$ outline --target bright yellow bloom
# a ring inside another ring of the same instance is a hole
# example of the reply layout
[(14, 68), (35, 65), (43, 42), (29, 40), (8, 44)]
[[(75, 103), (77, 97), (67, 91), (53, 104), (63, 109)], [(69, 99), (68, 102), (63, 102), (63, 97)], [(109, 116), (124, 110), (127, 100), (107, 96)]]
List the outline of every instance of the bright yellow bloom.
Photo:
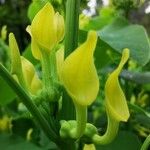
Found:
[(64, 21), (63, 17), (57, 12), (56, 14), (51, 4), (50, 3), (46, 3), (44, 7), (37, 13), (32, 22), (31, 26), (28, 26), (27, 29), (32, 38), (32, 52), (34, 57), (38, 59), (41, 59), (40, 52), (42, 52), (44, 50), (49, 53), (54, 47), (57, 43), (63, 39), (64, 35)]
[(82, 105), (86, 106), (89, 105), (95, 100), (99, 90), (99, 80), (94, 63), (94, 61), (93, 54), (96, 46), (97, 40), (97, 33), (94, 31), (90, 31), (88, 35), (88, 37), (85, 43), (84, 43), (69, 55), (64, 62), (62, 66), (61, 77), (61, 81), (69, 94), (71, 96), (75, 103), (79, 104), (77, 105)]
[(125, 96), (120, 86), (118, 79), (118, 77), (124, 65), (127, 61), (129, 57), (129, 49), (124, 49), (123, 51), (121, 60), (119, 65), (110, 75), (106, 83), (105, 88), (106, 103), (106, 107), (108, 111), (116, 120), (121, 121), (127, 121), (129, 117), (129, 112)]
[(21, 57), (22, 67), (24, 79), (25, 79), (26, 83), (27, 86), (29, 91), (33, 94), (37, 94), (35, 93), (42, 88), (42, 83), (40, 79), (39, 79), (37, 75), (34, 67), (33, 64), (23, 57)]

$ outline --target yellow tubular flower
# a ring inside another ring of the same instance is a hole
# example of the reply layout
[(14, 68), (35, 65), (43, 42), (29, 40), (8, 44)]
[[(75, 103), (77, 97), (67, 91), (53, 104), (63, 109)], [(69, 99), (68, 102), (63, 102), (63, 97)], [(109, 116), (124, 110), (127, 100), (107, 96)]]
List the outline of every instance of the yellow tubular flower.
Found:
[(21, 57), (21, 58), (23, 73), (28, 89), (31, 93), (32, 94), (36, 94), (36, 92), (42, 88), (42, 84), (40, 79), (38, 77), (35, 71), (35, 69), (33, 65), (33, 64), (23, 57)]
[(99, 80), (94, 63), (94, 61), (93, 54), (96, 46), (97, 40), (97, 33), (94, 31), (90, 31), (88, 35), (88, 37), (85, 43), (84, 43), (68, 56), (64, 62), (62, 67), (61, 76), (61, 81), (69, 94), (72, 98), (76, 104), (80, 105), (85, 106), (89, 105), (95, 100), (99, 90)]
[[(51, 4), (49, 2), (47, 3), (46, 3), (44, 7), (37, 13), (32, 22), (31, 26), (27, 28), (27, 30), (31, 36), (32, 38), (32, 42), (33, 46), (32, 47), (34, 52), (33, 53), (34, 57), (38, 59), (40, 58), (39, 54), (39, 48), (41, 53), (44, 50), (49, 53), (59, 41), (61, 41), (64, 35), (64, 21), (62, 16), (57, 13), (55, 15), (55, 12)], [(36, 49), (38, 51), (36, 52)]]
[(40, 47), (44, 48), (49, 51), (49, 50), (53, 48), (53, 47), (56, 42), (56, 33), (54, 21), (54, 10), (51, 4), (49, 3), (47, 3), (36, 15), (33, 20), (31, 26), (31, 32), (34, 39), (35, 39), (39, 46), (42, 46)]
[(124, 65), (127, 61), (129, 57), (129, 49), (124, 49), (123, 51), (121, 60), (119, 65), (110, 75), (107, 81), (105, 86), (106, 104), (106, 108), (108, 111), (116, 120), (121, 121), (127, 121), (129, 117), (129, 112), (125, 96), (120, 86), (118, 79), (118, 77)]

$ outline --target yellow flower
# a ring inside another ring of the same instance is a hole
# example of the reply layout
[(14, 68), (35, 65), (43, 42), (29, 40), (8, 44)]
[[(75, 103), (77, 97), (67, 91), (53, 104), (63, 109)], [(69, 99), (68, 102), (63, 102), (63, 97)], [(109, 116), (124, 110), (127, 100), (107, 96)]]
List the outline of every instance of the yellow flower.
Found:
[(116, 120), (121, 121), (127, 121), (129, 117), (129, 112), (125, 96), (120, 86), (118, 79), (118, 77), (124, 65), (127, 61), (129, 57), (129, 49), (124, 49), (123, 51), (121, 60), (119, 65), (110, 75), (107, 81), (105, 86), (106, 104), (106, 108), (108, 111)]
[(28, 89), (31, 93), (32, 94), (36, 94), (42, 87), (42, 83), (40, 79), (39, 79), (37, 74), (36, 73), (35, 69), (32, 63), (30, 62), (25, 58), (21, 56), (22, 68), (24, 78), (26, 82), (26, 84), (28, 88)]
[(99, 81), (94, 62), (93, 54), (96, 46), (97, 40), (97, 35), (95, 31), (90, 31), (88, 35), (88, 37), (85, 43), (84, 43), (68, 56), (64, 62), (62, 66), (61, 75), (61, 81), (69, 94), (71, 96), (75, 103), (85, 106), (89, 105), (95, 100), (99, 90)]
[(13, 33), (10, 33), (9, 36), (9, 46), (10, 50), (11, 62), (11, 73), (13, 74), (17, 74), (15, 75), (20, 76), (21, 73), (22, 75), (22, 68), (20, 54), (19, 50), (15, 37)]
[(57, 43), (63, 39), (64, 35), (64, 21), (63, 17), (57, 12), (56, 14), (51, 4), (50, 3), (46, 3), (44, 7), (37, 13), (32, 22), (31, 26), (28, 26), (27, 29), (32, 38), (32, 52), (34, 57), (38, 59), (41, 59), (40, 53), (44, 50), (49, 53), (54, 47)]

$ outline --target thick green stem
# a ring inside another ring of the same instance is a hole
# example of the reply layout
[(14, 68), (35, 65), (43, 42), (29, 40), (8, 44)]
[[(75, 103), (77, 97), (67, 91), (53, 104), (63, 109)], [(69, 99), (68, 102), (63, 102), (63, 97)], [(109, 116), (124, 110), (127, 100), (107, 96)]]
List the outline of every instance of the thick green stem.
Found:
[(76, 112), (76, 116), (77, 126), (75, 136), (76, 134), (76, 138), (80, 138), (83, 134), (85, 130), (87, 121), (87, 106), (82, 106), (75, 104)]
[(145, 140), (141, 148), (141, 150), (148, 150), (148, 148), (150, 144), (150, 134)]
[(51, 68), (50, 59), (50, 55), (48, 54), (43, 50), (42, 53), (42, 78), (44, 86), (46, 89), (52, 87), (52, 81), (51, 70), (50, 66)]
[[(79, 14), (80, 4), (80, 0), (67, 0), (66, 9), (66, 16), (65, 33), (65, 57), (67, 57), (71, 52), (77, 48), (78, 44), (78, 37), (79, 19)], [(62, 113), (61, 118), (67, 120), (74, 119), (75, 117), (75, 109), (72, 101), (66, 93), (64, 91), (64, 94), (62, 106)]]
[(66, 22), (65, 33), (66, 31), (65, 38), (65, 56), (68, 56), (78, 45), (78, 36), (79, 20), (79, 14), (80, 4), (80, 0), (67, 0), (66, 11)]
[(24, 89), (17, 83), (1, 63), (0, 65), (0, 75), (8, 84), (14, 91), (22, 101), (25, 106), (27, 107), (30, 112), (38, 122), (41, 127), (46, 135), (53, 141), (55, 141), (57, 138), (56, 134), (53, 131), (50, 127), (47, 121), (38, 109), (37, 107), (32, 100), (28, 95)]
[(53, 100), (54, 94), (53, 81), (51, 69), (50, 55), (43, 50), (42, 53), (42, 77), (44, 88), (44, 94), (46, 94), (46, 96), (49, 100)]
[(116, 136), (118, 132), (119, 126), (119, 122), (112, 117), (111, 114), (110, 115), (107, 111), (108, 121), (107, 129), (105, 133), (105, 134), (101, 136), (96, 134), (97, 135), (94, 135), (92, 139), (93, 141), (93, 143), (98, 144), (99, 144), (103, 145), (108, 144), (112, 142)]

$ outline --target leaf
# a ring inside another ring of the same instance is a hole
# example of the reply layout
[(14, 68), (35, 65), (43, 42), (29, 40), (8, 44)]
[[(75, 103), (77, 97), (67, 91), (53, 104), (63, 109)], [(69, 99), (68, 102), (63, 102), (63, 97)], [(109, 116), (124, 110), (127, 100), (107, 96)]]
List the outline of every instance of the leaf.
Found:
[(118, 18), (114, 20), (113, 23), (107, 26), (98, 32), (99, 37), (105, 42), (109, 45), (115, 50), (120, 53), (121, 53), (124, 48), (129, 48), (131, 52), (131, 57), (135, 60), (136, 60), (138, 64), (143, 65), (144, 65), (149, 62), (150, 58), (150, 44), (148, 38), (148, 36), (145, 30), (142, 26), (138, 25), (130, 25), (125, 19), (121, 18)]
[(15, 135), (11, 136), (7, 134), (0, 134), (0, 143), (1, 149), (6, 150), (42, 150), (42, 148), (40, 148), (33, 144), (27, 141), (26, 141), (23, 139), (16, 136)]
[(110, 144), (104, 146), (100, 146), (102, 145), (96, 147), (97, 150), (121, 150), (119, 149), (124, 150), (140, 150), (141, 144), (141, 143), (136, 135), (130, 132), (126, 131), (121, 131), (118, 135), (116, 139)]
[(8, 104), (13, 101), (16, 96), (14, 92), (12, 90), (2, 78), (0, 76), (0, 105), (2, 105), (3, 106)]

